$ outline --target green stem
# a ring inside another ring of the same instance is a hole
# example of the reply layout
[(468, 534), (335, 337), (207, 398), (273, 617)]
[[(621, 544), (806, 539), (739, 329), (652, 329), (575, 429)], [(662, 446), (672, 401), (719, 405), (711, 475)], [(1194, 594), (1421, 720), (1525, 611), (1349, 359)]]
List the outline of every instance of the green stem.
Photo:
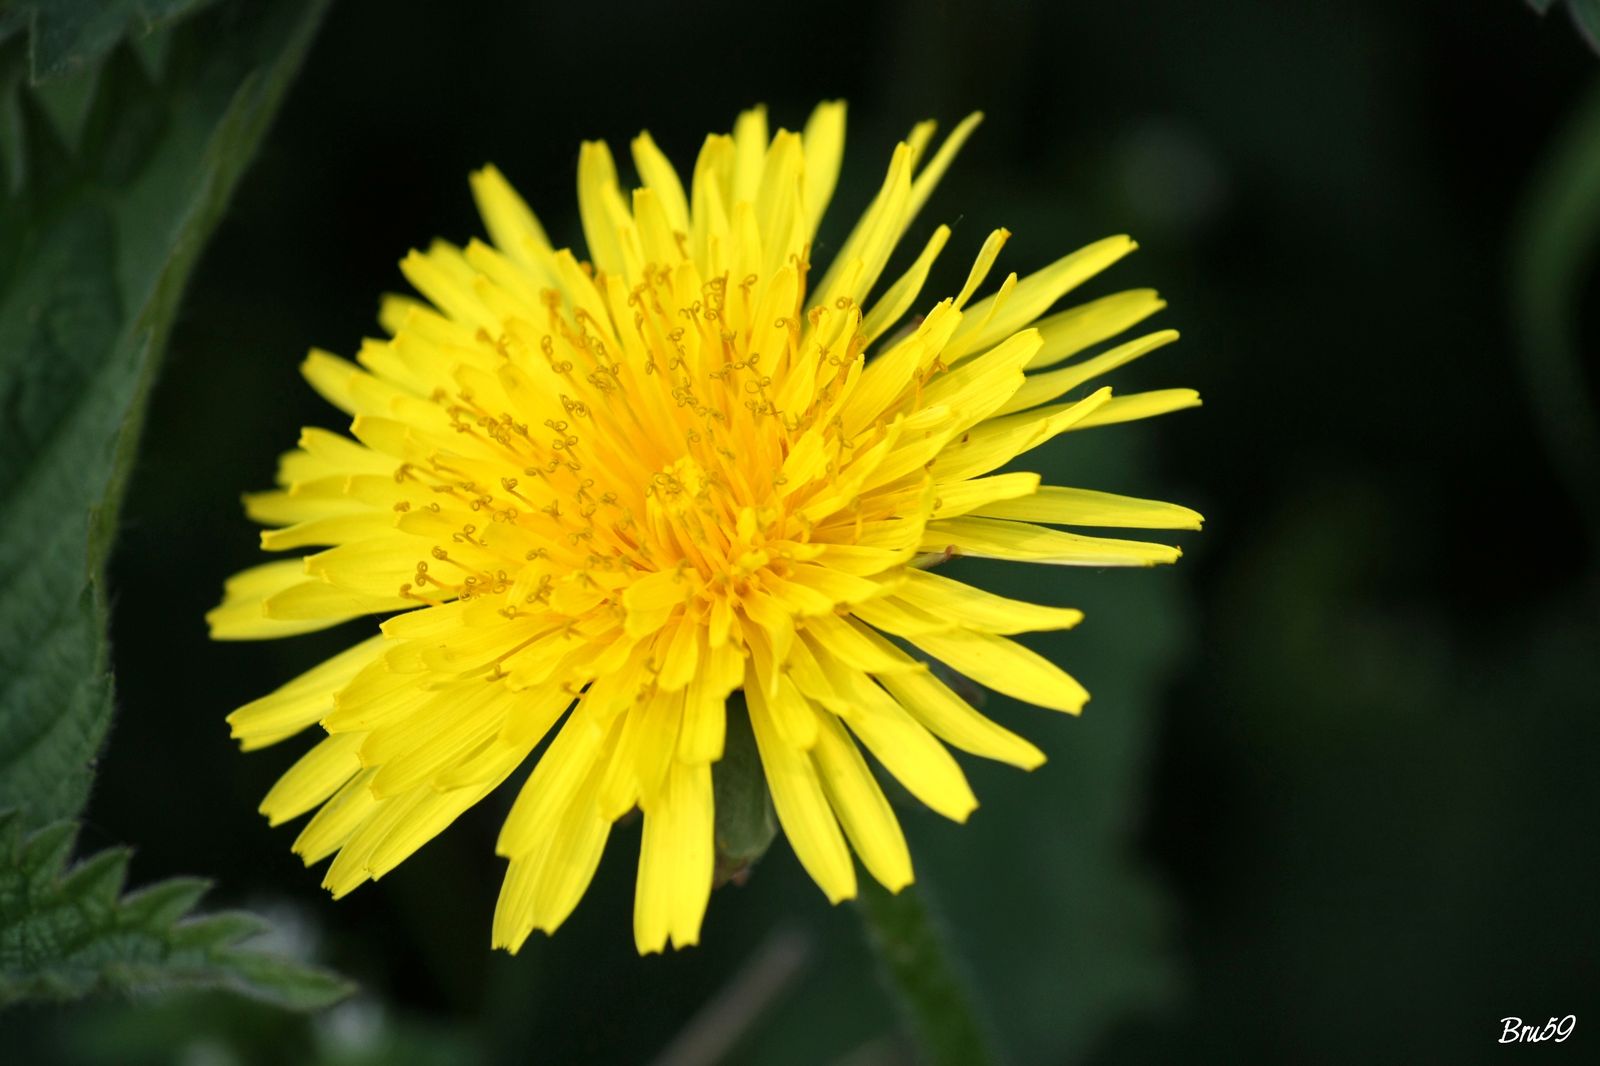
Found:
[(925, 885), (910, 885), (893, 895), (869, 878), (863, 878), (856, 907), (884, 977), (893, 992), (909, 1029), (921, 1046), (925, 1061), (933, 1066), (979, 1066), (997, 1061), (973, 996), (943, 926), (926, 897)]

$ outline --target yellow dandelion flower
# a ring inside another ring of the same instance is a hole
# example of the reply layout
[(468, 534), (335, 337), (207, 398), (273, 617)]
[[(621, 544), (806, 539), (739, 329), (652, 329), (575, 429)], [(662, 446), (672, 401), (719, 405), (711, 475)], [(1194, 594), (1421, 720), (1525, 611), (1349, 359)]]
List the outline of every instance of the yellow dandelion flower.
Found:
[(637, 807), (643, 817), (633, 930), (641, 953), (696, 943), (714, 879), (713, 766), (723, 753), (729, 698), (740, 689), (780, 825), (799, 860), (832, 902), (857, 892), (852, 853), (891, 891), (914, 877), (904, 835), (861, 748), (932, 810), (963, 822), (977, 802), (948, 746), (1029, 769), (1045, 761), (1039, 749), (980, 714), (929, 670), (921, 655), (1018, 700), (1076, 714), (1088, 696), (1076, 680), (1010, 636), (1076, 625), (1079, 611), (1009, 600), (928, 571), (925, 564), (947, 554), (1098, 567), (1172, 562), (1176, 547), (1068, 533), (1051, 525), (1197, 529), (1200, 516), (1180, 506), (1040, 483), (1037, 473), (994, 471), (1059, 435), (1196, 405), (1192, 390), (1072, 395), (1101, 375), (1177, 338), (1161, 330), (1072, 361), (1163, 307), (1153, 290), (1129, 290), (1048, 315), (1056, 300), (1136, 247), (1126, 236), (1105, 239), (975, 300), (1009, 234), (990, 234), (960, 292), (900, 329), (950, 231), (938, 226), (907, 272), (880, 289), (885, 265), (979, 118), (963, 121), (930, 157), (933, 123), (920, 124), (894, 152), (882, 187), (819, 280), (813, 280), (812, 240), (841, 166), (845, 107), (825, 103), (799, 132), (769, 134), (763, 109), (741, 114), (731, 135), (706, 139), (687, 188), (647, 133), (630, 146), (642, 186), (626, 196), (604, 143), (582, 145), (577, 194), (589, 260), (552, 246), (535, 215), (492, 166), (470, 179), (490, 240), (409, 253), (400, 267), (423, 299), (388, 298), (379, 317), (390, 339), (365, 341), (354, 363), (314, 349), (302, 367), (312, 387), (353, 419), (349, 436), (308, 428), (280, 463), (276, 489), (245, 497), (265, 549), (290, 555), (233, 576), (208, 619), (215, 639), (273, 639), (380, 613), (379, 633), (228, 716), (235, 737), (252, 750), (318, 725), (327, 735), (280, 779), (260, 808), (274, 825), (316, 810), (293, 846), (308, 864), (333, 856), (324, 884), (337, 897), (386, 874), (507, 778), (549, 738), (503, 824), (496, 850), (510, 862), (493, 923), (493, 944), (516, 951), (535, 928), (553, 933), (587, 889), (614, 821)]

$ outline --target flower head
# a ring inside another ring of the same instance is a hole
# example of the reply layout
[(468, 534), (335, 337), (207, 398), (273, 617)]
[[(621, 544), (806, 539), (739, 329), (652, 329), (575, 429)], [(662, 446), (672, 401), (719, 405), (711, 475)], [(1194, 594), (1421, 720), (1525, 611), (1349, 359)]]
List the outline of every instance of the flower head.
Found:
[(309, 428), (279, 465), (277, 489), (245, 497), (265, 549), (291, 556), (236, 574), (209, 620), (216, 639), (287, 637), (369, 614), (387, 615), (377, 634), (229, 716), (235, 738), (255, 749), (317, 725), (328, 734), (285, 774), (261, 806), (274, 825), (316, 809), (293, 846), (309, 864), (334, 855), (324, 883), (337, 897), (385, 874), (503, 782), (547, 741), (502, 827), (496, 848), (510, 863), (493, 925), (493, 943), (516, 951), (534, 928), (553, 932), (587, 889), (614, 821), (636, 807), (644, 813), (633, 928), (641, 952), (696, 942), (714, 877), (713, 767), (723, 752), (727, 714), (748, 714), (779, 822), (802, 865), (834, 902), (856, 893), (853, 853), (891, 891), (913, 879), (905, 839), (861, 748), (931, 809), (962, 822), (977, 803), (947, 745), (1030, 769), (1045, 759), (1036, 747), (984, 717), (929, 670), (925, 655), (987, 687), (1043, 707), (1076, 713), (1088, 696), (1076, 681), (1010, 635), (1075, 625), (1079, 611), (1007, 600), (929, 571), (927, 562), (949, 554), (1057, 564), (1148, 565), (1175, 560), (1175, 547), (1067, 533), (1050, 525), (1198, 528), (1199, 516), (1172, 505), (1041, 483), (1036, 473), (994, 471), (1062, 434), (1195, 405), (1188, 389), (1115, 396), (1081, 387), (1177, 336), (1164, 330), (1073, 360), (1164, 306), (1151, 290), (1126, 291), (1045, 316), (1061, 296), (1135, 248), (1126, 237), (1107, 238), (976, 300), (1008, 233), (990, 235), (959, 294), (924, 303), (919, 290), (951, 231), (940, 225), (906, 273), (880, 286), (886, 264), (978, 118), (964, 121), (930, 157), (931, 122), (897, 146), (881, 189), (819, 279), (810, 255), (843, 155), (844, 106), (819, 106), (802, 133), (769, 132), (759, 108), (704, 144), (687, 189), (646, 133), (631, 144), (642, 186), (626, 196), (604, 143), (582, 146), (577, 189), (588, 260), (552, 246), (536, 217), (492, 166), (471, 181), (491, 241), (407, 255), (401, 270), (424, 299), (388, 298), (380, 315), (390, 339), (366, 341), (354, 363), (314, 350), (302, 368), (313, 388), (351, 417), (350, 436)]

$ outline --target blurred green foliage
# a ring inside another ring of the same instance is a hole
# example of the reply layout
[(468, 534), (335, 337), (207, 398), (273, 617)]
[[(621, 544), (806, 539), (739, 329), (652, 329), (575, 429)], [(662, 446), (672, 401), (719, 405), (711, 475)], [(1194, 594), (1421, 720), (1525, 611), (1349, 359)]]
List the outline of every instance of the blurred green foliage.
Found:
[(50, 73), (76, 68), (79, 80), (51, 96), (53, 114), (20, 75), (20, 37), (0, 41), (0, 82), (11, 119), (0, 142), (14, 179), (0, 222), (0, 407), (7, 415), (0, 447), (0, 932), (0, 1004), (33, 998), (71, 999), (95, 991), (138, 992), (170, 987), (226, 987), (285, 1005), (322, 1006), (344, 994), (344, 984), (324, 973), (237, 946), (263, 924), (240, 913), (185, 919), (205, 883), (170, 880), (122, 900), (127, 852), (111, 848), (65, 870), (83, 808), (113, 708), (105, 567), (152, 380), (191, 269), (301, 58), (321, 12), (315, 4), (251, 24), (225, 47), (189, 48), (155, 71), (127, 48), (94, 65), (114, 41), (111, 22), (56, 9), (34, 15), (31, 42), (35, 67), (47, 53)]
[(140, 40), (171, 26), (210, 0), (8, 0), (0, 6), (0, 43), (13, 35), (27, 34), (27, 74), (34, 86), (65, 77), (91, 73), (113, 47), (125, 39)]
[(1600, 0), (1532, 0), (1528, 0), (1529, 4), (1542, 15), (1549, 13), (1557, 3), (1569, 13), (1574, 24), (1593, 48), (1600, 52)]
[(241, 912), (189, 916), (210, 884), (194, 878), (170, 878), (123, 897), (128, 850), (107, 848), (67, 871), (65, 865), (76, 835), (70, 825), (60, 822), (24, 837), (19, 814), (0, 815), (0, 1009), (27, 1000), (72, 1000), (93, 994), (148, 995), (178, 989), (226, 989), (281, 1007), (305, 1009), (325, 1006), (349, 994), (350, 986), (336, 977), (289, 960), (242, 947), (241, 942), (268, 932), (269, 926), (260, 918)]
[(1533, 175), (1514, 228), (1512, 308), (1528, 395), (1539, 416), (1539, 427), (1554, 464), (1566, 480), (1568, 493), (1589, 524), (1591, 555), (1600, 554), (1600, 436), (1600, 418), (1586, 384), (1581, 311), (1589, 291), (1587, 270), (1600, 248), (1600, 138), (1600, 93), (1592, 89)]
[[(1504, 1017), (1579, 1013), (1596, 992), (1597, 686), (1595, 561), (1580, 518), (1586, 485), (1560, 475), (1545, 447), (1567, 416), (1530, 398), (1516, 356), (1511, 279), (1541, 278), (1571, 370), (1560, 403), (1595, 410), (1593, 252), (1556, 221), (1562, 258), (1510, 235), (1542, 220), (1529, 182), (1593, 83), (1595, 59), (1565, 25), (1510, 2), (1284, 4), (817, 3), (803, 14), (731, 3), (638, 7), (600, 28), (591, 9), (503, 3), (459, 14), (431, 5), (349, 0), (336, 7), (277, 126), (198, 273), (156, 395), (112, 574), (121, 714), (89, 811), (88, 842), (137, 839), (136, 880), (204, 867), (233, 901), (270, 914), (287, 949), (323, 958), (362, 983), (360, 998), (308, 1019), (209, 996), (13, 1013), (0, 1019), (10, 1048), (29, 1063), (647, 1061), (666, 1048), (730, 1046), (732, 1062), (886, 1064), (910, 1059), (850, 910), (829, 908), (781, 843), (713, 900), (701, 948), (640, 961), (627, 926), (638, 828), (619, 828), (591, 893), (562, 932), (513, 958), (487, 952), (487, 924), (502, 869), (491, 848), (502, 806), (475, 811), (382, 883), (333, 904), (252, 811), (292, 752), (239, 755), (227, 739), (222, 714), (350, 640), (346, 631), (257, 647), (207, 645), (200, 620), (223, 576), (257, 557), (236, 494), (264, 482), (298, 424), (338, 425), (293, 372), (308, 344), (353, 351), (406, 247), (477, 232), (464, 174), (491, 158), (523, 189), (559, 242), (578, 240), (572, 186), (579, 138), (625, 139), (645, 126), (682, 166), (705, 134), (757, 99), (793, 126), (824, 96), (851, 100), (850, 151), (819, 262), (871, 194), (894, 139), (927, 114), (948, 124), (976, 106), (990, 116), (906, 243), (947, 219), (957, 231), (928, 291), (956, 288), (984, 233), (1002, 223), (1015, 232), (1001, 267), (1026, 271), (1107, 232), (1132, 231), (1144, 248), (1094, 292), (1150, 283), (1164, 291), (1184, 342), (1125, 371), (1120, 389), (1197, 385), (1208, 406), (1158, 423), (1079, 434), (1044, 454), (1054, 480), (1193, 503), (1209, 520), (1175, 569), (1105, 573), (960, 564), (995, 590), (1084, 608), (1084, 626), (1035, 641), (1095, 694), (1078, 721), (992, 700), (990, 710), (1050, 755), (1037, 772), (969, 766), (982, 808), (958, 828), (898, 800), (915, 858), (1003, 1053), (1016, 1062), (1489, 1061)], [(1592, 134), (1573, 124), (1565, 142), (1592, 151)]]

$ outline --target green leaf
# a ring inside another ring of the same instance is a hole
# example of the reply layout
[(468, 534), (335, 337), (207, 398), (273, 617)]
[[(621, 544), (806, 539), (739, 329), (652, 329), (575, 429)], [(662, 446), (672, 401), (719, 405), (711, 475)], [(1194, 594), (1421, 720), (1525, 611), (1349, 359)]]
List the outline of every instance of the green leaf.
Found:
[(323, 970), (242, 946), (242, 942), (264, 931), (265, 923), (249, 914), (223, 913), (185, 920), (182, 916), (206, 889), (206, 883), (190, 879), (170, 881), (127, 896), (121, 895), (129, 854), (124, 848), (102, 851), (68, 869), (64, 864), (75, 834), (68, 824), (55, 824), (23, 837), (20, 818), (12, 812), (0, 816), (0, 1008), (25, 999), (72, 999), (95, 993), (144, 993), (174, 989), (223, 989), (281, 1006), (302, 1009), (324, 1006), (346, 996), (352, 988), (340, 978)]
[(68, 153), (28, 92), (20, 94), (20, 125), (27, 156), (24, 188), (0, 210), (0, 413), (6, 425), (0, 450), (0, 808), (17, 808), (33, 826), (77, 815), (83, 804), (113, 704), (104, 637), (107, 602), (103, 569), (146, 398), (188, 274), (302, 55), (323, 4), (218, 12), (206, 43), (201, 25), (174, 41), (171, 69), (156, 83), (129, 50), (119, 50), (98, 74), (81, 149)]
[(211, 0), (26, 0), (0, 11), (0, 41), (28, 29), (29, 79), (35, 85), (89, 71), (115, 46), (126, 37), (146, 38), (201, 8)]
[[(68, 868), (66, 863), (114, 705), (107, 641), (106, 563), (146, 401), (185, 282), (302, 59), (326, 2), (218, 8), (165, 37), (159, 74), (127, 44), (44, 95), (23, 86), (16, 43), (0, 44), (0, 142), (14, 190), (0, 205), (0, 502), (0, 810), (9, 811), (0, 825), (0, 1004), (33, 997), (68, 998), (100, 991), (147, 991), (173, 987), (221, 988), (295, 1008), (321, 1005), (345, 993), (344, 983), (328, 974), (238, 947), (264, 928), (260, 920), (237, 913), (185, 919), (205, 884), (184, 878), (122, 897), (128, 852), (112, 848)], [(33, 14), (34, 61), (46, 45), (80, 65), (110, 45), (108, 25), (148, 27), (194, 4), (167, 1), (137, 5), (59, 3)], [(14, 8), (0, 20), (0, 35), (15, 22)]]

